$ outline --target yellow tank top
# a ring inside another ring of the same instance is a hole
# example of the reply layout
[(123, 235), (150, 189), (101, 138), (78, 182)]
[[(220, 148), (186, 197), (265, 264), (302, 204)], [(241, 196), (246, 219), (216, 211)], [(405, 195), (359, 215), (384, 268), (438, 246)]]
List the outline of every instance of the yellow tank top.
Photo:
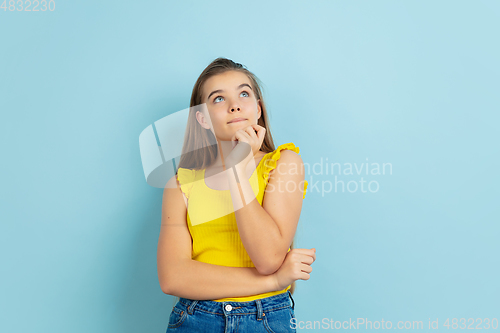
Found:
[[(255, 267), (244, 247), (239, 235), (231, 197), (229, 190), (215, 190), (208, 187), (205, 182), (205, 169), (197, 170), (178, 168), (177, 177), (183, 192), (188, 200), (187, 223), (193, 242), (192, 259), (206, 263), (231, 267)], [(281, 151), (287, 149), (299, 153), (299, 148), (292, 143), (288, 143), (279, 146), (276, 150), (264, 155), (250, 178), (250, 183), (258, 201), (262, 206), (264, 194), (269, 178), (269, 172), (275, 168)], [(229, 301), (244, 302), (268, 297), (288, 291), (292, 287), (289, 285), (283, 290), (241, 297), (222, 298), (213, 300), (218, 302)], [(304, 199), (308, 183), (304, 180)]]

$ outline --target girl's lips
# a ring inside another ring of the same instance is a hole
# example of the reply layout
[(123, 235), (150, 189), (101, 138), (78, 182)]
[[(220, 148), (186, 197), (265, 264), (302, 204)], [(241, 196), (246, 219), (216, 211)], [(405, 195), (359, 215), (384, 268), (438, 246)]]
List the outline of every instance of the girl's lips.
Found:
[(236, 119), (228, 123), (230, 124), (239, 122), (244, 121), (247, 119)]

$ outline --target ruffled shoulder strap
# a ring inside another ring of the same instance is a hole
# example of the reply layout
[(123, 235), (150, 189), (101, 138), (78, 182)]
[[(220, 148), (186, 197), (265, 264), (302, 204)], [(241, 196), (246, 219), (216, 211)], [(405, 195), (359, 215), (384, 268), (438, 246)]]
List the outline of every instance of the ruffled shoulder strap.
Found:
[(194, 183), (196, 174), (196, 170), (189, 169), (183, 168), (178, 168), (177, 175), (177, 180), (178, 180), (181, 187), (182, 192), (185, 194), (186, 198), (189, 198), (189, 195), (192, 187)]
[[(263, 157), (264, 161), (262, 165), (262, 174), (266, 183), (269, 182), (270, 172), (276, 168), (277, 162), (280, 157), (282, 150), (292, 150), (298, 154), (300, 151), (299, 147), (295, 146), (292, 142), (284, 144), (277, 147), (274, 151), (267, 154)], [(308, 182), (304, 179), (304, 193), (303, 198), (305, 198), (307, 186), (308, 186)]]

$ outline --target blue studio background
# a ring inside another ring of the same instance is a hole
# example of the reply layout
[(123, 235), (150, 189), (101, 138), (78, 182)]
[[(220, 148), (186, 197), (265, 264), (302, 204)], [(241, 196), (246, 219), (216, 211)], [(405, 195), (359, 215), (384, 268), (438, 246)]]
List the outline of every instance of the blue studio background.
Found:
[[(469, 327), (486, 329), (486, 318), (500, 320), (500, 261), (498, 123), (500, 62), (500, 3), (496, 1), (253, 1), (248, 3), (187, 1), (55, 1), (55, 9), (37, 12), (20, 10), (20, 3), (0, 9), (0, 103), (1, 119), (0, 332), (165, 332), (174, 298), (161, 292), (157, 276), (156, 251), (160, 227), (162, 190), (146, 184), (141, 162), (138, 137), (142, 130), (160, 118), (188, 107), (192, 88), (200, 72), (216, 57), (223, 56), (245, 65), (263, 81), (276, 145), (294, 141), (310, 170), (306, 175), (309, 184), (295, 241), (296, 247), (318, 249), (310, 280), (298, 280), (295, 295), (297, 318), (304, 328), (307, 321), (355, 321), (359, 318), (375, 321), (407, 322), (422, 321), (426, 331), (429, 320), (438, 322), (438, 331), (446, 331), (445, 320), (465, 318)], [(343, 171), (326, 172), (327, 163), (339, 163)], [(355, 170), (370, 165), (370, 173)], [(340, 181), (351, 184), (343, 192)], [(379, 164), (380, 174), (371, 171)]]

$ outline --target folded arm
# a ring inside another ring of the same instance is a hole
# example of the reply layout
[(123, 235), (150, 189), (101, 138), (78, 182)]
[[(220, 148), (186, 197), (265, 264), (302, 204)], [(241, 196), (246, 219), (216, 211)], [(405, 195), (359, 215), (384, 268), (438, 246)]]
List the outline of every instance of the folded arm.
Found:
[(209, 264), (192, 260), (192, 239), (187, 226), (187, 211), (186, 206), (187, 200), (181, 191), (174, 177), (167, 184), (164, 190), (163, 196), (161, 226), (157, 252), (157, 264), (160, 287), (164, 293), (180, 297), (198, 300), (206, 300), (253, 295), (277, 290), (276, 281), (272, 275), (267, 276), (260, 274), (255, 267), (229, 267)]
[(275, 168), (271, 171), (262, 206), (258, 203), (246, 174), (241, 168), (235, 167), (238, 176), (239, 184), (235, 176), (229, 173), (229, 183), (232, 199), (235, 206), (235, 215), (241, 240), (248, 254), (258, 271), (263, 275), (271, 274), (278, 270), (284, 260), (295, 234), (302, 207), (304, 188), (304, 174), (303, 161), (298, 154), (290, 150), (283, 150)]

